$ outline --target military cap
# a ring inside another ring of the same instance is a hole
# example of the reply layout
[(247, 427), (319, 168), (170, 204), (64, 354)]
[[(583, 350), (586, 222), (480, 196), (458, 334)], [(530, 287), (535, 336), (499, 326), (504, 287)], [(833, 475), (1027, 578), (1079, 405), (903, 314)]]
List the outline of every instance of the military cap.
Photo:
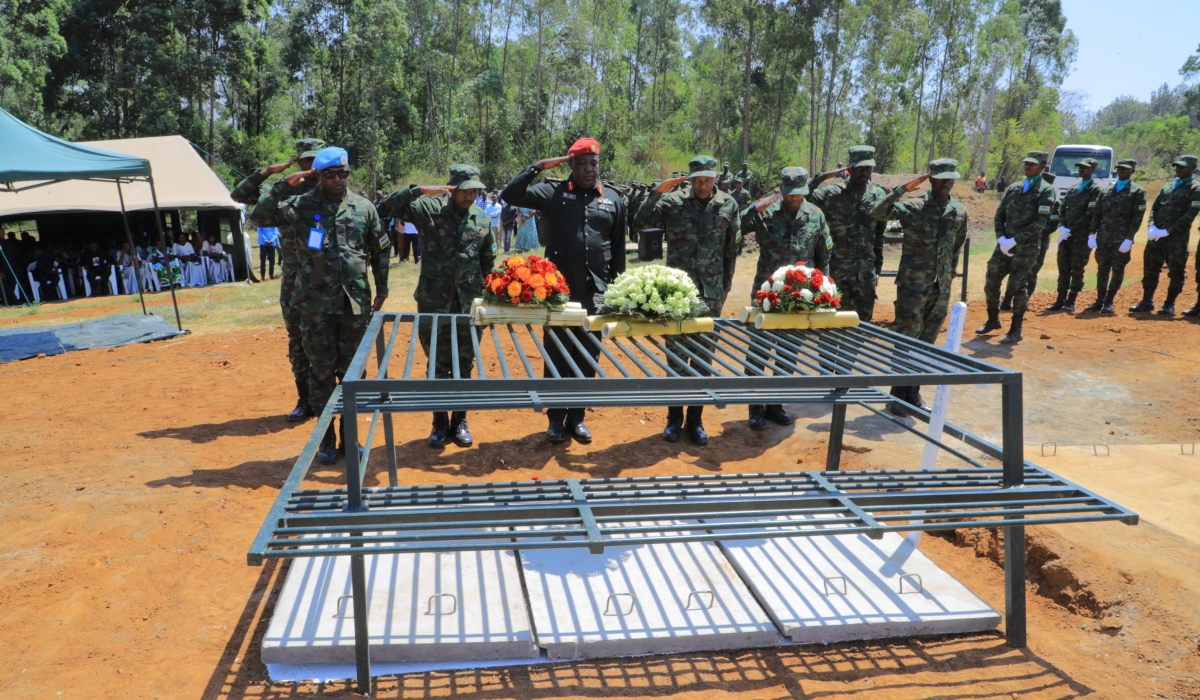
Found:
[(801, 167), (784, 167), (781, 172), (781, 184), (780, 188), (781, 194), (785, 196), (792, 195), (805, 195), (809, 194), (809, 179), (807, 170)]
[(1042, 165), (1046, 165), (1049, 159), (1049, 154), (1044, 151), (1038, 151), (1029, 151), (1023, 162)]
[(480, 169), (474, 166), (465, 164), (457, 164), (450, 167), (450, 181), (447, 183), (460, 189), (485, 189), (486, 185), (480, 181)]
[(328, 147), (321, 150), (314, 155), (313, 168), (319, 171), (334, 167), (348, 167), (348, 154), (343, 148), (337, 147)]
[(868, 145), (853, 146), (849, 150), (849, 159), (850, 167), (869, 166), (875, 167), (876, 163), (874, 159), (875, 148)]
[(739, 177), (735, 177), (734, 179), (733, 177), (733, 183), (738, 184), (745, 184), (745, 180), (743, 178)]
[(1133, 159), (1122, 159), (1117, 162), (1116, 168), (1123, 168), (1136, 169), (1137, 165), (1137, 161)]
[(722, 167), (728, 167), (732, 164), (729, 163), (731, 162), (725, 161), (722, 163)]
[(958, 179), (960, 176), (956, 169), (958, 164), (957, 160), (945, 158), (930, 161), (928, 165), (931, 179)]
[(306, 139), (298, 139), (295, 143), (297, 159), (315, 157), (317, 153), (326, 147), (326, 143), (318, 139)]
[(1182, 155), (1173, 162), (1171, 165), (1189, 167), (1196, 167), (1198, 163), (1197, 157), (1193, 155)]
[(1085, 158), (1076, 163), (1076, 168), (1081, 167), (1085, 167), (1094, 168), (1098, 167), (1098, 161), (1094, 158)]
[(694, 158), (689, 162), (689, 170), (688, 177), (716, 177), (717, 160), (714, 157), (701, 155)]

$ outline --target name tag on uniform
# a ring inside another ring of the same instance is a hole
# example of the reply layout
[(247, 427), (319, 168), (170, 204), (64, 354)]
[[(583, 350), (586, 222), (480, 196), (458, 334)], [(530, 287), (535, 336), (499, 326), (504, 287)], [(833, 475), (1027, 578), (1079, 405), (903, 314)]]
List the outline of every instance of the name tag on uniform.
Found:
[(318, 250), (322, 249), (325, 236), (323, 228), (315, 227), (309, 230), (307, 242), (307, 248), (314, 250)]
[(1040, 206), (1038, 210), (1038, 214), (1045, 213), (1050, 213), (1051, 207), (1049, 206)]
[(389, 237), (386, 232), (380, 236), (379, 243), (380, 248), (386, 248), (390, 246), (391, 242)]
[(562, 196), (566, 199), (576, 200), (576, 195), (571, 193), (564, 192)]

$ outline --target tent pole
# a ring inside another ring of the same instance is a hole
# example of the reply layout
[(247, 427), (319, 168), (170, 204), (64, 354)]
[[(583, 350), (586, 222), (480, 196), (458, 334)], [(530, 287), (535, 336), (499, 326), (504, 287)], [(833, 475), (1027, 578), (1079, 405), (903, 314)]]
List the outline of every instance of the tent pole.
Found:
[(135, 282), (144, 316), (148, 315), (145, 304), (141, 278), (143, 270), (142, 267), (143, 263), (136, 255), (136, 247), (133, 241), (127, 217), (120, 180), (115, 181), (117, 186), (122, 217), (127, 238), (130, 248), (130, 252), (135, 261)]
[[(19, 290), (21, 284), (21, 280), (16, 274), (11, 265), (7, 256), (4, 252), (2, 247), (0, 247), (0, 257), (3, 257), (7, 268), (13, 276), (15, 284)], [(26, 295), (22, 294), (27, 305), (32, 309), (31, 295)], [(7, 295), (5, 289), (5, 303), (7, 306)]]
[[(166, 243), (162, 220), (162, 215), (158, 203), (152, 174), (147, 175), (151, 191), (152, 200), (155, 216), (156, 224), (161, 241), (165, 250), (167, 245)], [(167, 273), (168, 285), (170, 288), (178, 329), (182, 332), (182, 328), (176, 295), (170, 268), (170, 261), (168, 258)]]

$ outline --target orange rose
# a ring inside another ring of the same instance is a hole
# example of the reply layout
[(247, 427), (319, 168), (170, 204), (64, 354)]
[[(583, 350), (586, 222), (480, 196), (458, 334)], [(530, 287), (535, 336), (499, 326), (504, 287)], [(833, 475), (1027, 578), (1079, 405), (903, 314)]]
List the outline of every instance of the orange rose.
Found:
[(546, 283), (545, 278), (540, 274), (535, 273), (529, 278), (529, 283), (532, 287), (537, 288), (543, 287)]
[(546, 285), (552, 287), (556, 285), (558, 281), (558, 277), (555, 272), (551, 271), (544, 274), (544, 280)]
[(539, 301), (543, 301), (547, 298), (548, 294), (547, 288), (543, 286), (539, 286), (534, 289), (533, 293), (535, 298)]
[(507, 292), (509, 296), (515, 298), (520, 297), (523, 289), (521, 282), (514, 281), (507, 286)]
[(495, 277), (491, 282), (490, 288), (493, 293), (499, 296), (504, 288), (503, 279), (499, 277)]
[(526, 262), (524, 258), (520, 256), (512, 256), (504, 261), (505, 265), (510, 268), (523, 266)]
[(523, 282), (527, 282), (531, 278), (531, 273), (528, 267), (519, 267), (516, 271), (516, 277)]
[(518, 296), (512, 296), (514, 297), (510, 297), (510, 302), (515, 305), (516, 304), (520, 303), (520, 297)]

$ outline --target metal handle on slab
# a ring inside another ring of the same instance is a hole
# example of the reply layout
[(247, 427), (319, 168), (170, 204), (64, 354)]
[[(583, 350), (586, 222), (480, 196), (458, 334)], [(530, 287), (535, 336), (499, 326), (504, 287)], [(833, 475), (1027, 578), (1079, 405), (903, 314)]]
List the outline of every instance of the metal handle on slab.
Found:
[(1111, 452), (1109, 446), (1106, 444), (1100, 443), (1102, 444), (1094, 444), (1093, 447), (1094, 452), (1094, 456), (1100, 456), (1098, 453), (1098, 447), (1103, 445), (1106, 449), (1106, 454), (1103, 456), (1111, 456)]
[(338, 596), (335, 606), (335, 612), (333, 617), (338, 618), (349, 618), (350, 616), (345, 614), (342, 604), (343, 600), (352, 600), (353, 596), (351, 595)]
[[(1056, 442), (1051, 441), (1042, 444), (1041, 449), (1041, 457), (1052, 456), (1050, 457), (1056, 456), (1057, 448)], [(1052, 446), (1052, 451), (1050, 455), (1046, 455), (1045, 448), (1048, 445)]]
[[(715, 603), (715, 595), (713, 591), (709, 590), (699, 590), (697, 591), (691, 591), (688, 596), (685, 609), (691, 609), (692, 600), (695, 598), (702, 609), (711, 609)], [(705, 594), (709, 596), (707, 605), (704, 605), (700, 597), (700, 596)]]
[[(626, 615), (632, 613), (636, 603), (636, 597), (631, 593), (623, 592), (621, 593), (613, 593), (609, 595), (606, 601), (606, 605), (604, 615), (616, 614), (617, 615)], [(623, 612), (619, 602), (616, 607), (616, 613), (611, 613), (613, 599), (620, 596), (627, 596), (630, 600), (629, 610)]]
[[(431, 595), (428, 600), (427, 609), (427, 615), (445, 615), (454, 614), (457, 610), (457, 598), (453, 594), (443, 593)], [(447, 611), (442, 611), (439, 604), (437, 612), (434, 612), (434, 600), (440, 598), (450, 598), (453, 604), (451, 610)]]
[(830, 577), (823, 577), (824, 595), (829, 596), (830, 595), (830, 581), (841, 581), (842, 585), (842, 589), (839, 593), (835, 587), (834, 592), (844, 596), (847, 595), (847, 583), (845, 578), (841, 576), (832, 576)]
[(910, 588), (911, 586), (911, 580), (915, 578), (916, 585), (916, 589), (908, 592), (923, 593), (923, 583), (919, 574), (912, 573), (914, 574), (905, 574), (900, 576), (899, 583), (899, 594), (905, 594), (904, 583), (906, 579), (910, 579)]
[[(1194, 442), (1187, 442), (1185, 443), (1181, 443), (1181, 454), (1187, 456), (1196, 455), (1195, 449), (1196, 447)], [(1189, 452), (1184, 450), (1186, 446), (1191, 446), (1191, 451)]]

